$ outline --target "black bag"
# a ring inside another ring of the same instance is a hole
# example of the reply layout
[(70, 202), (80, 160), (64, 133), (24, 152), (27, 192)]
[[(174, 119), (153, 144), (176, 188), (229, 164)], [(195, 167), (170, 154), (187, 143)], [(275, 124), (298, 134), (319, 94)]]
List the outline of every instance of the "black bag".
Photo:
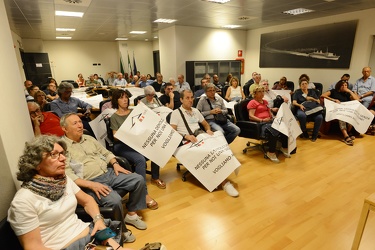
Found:
[[(213, 115), (214, 117), (214, 122), (218, 124), (219, 125), (223, 125), (227, 123), (227, 117), (221, 113)], [(207, 101), (209, 104), (212, 111), (213, 108), (210, 101), (209, 100), (208, 98)]]
[(323, 107), (321, 105), (314, 101), (306, 101), (300, 104), (305, 107), (305, 111), (304, 111), (306, 115), (309, 115), (322, 113), (323, 109)]
[(279, 95), (277, 95), (275, 99), (273, 101), (273, 107), (277, 108), (281, 108), (279, 107), (283, 104), (281, 103), (284, 103), (284, 99)]

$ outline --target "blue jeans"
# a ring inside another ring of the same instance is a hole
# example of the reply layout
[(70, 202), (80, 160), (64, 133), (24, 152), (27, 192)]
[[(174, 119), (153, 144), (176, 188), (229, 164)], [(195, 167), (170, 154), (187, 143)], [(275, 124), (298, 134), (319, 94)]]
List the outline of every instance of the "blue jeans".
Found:
[(240, 132), (240, 128), (228, 120), (227, 119), (227, 123), (223, 125), (220, 125), (216, 123), (212, 120), (209, 120), (208, 122), (211, 127), (213, 131), (220, 131), (223, 133), (226, 140), (228, 144), (229, 144), (234, 141), (234, 140), (238, 135)]
[(85, 192), (92, 196), (100, 206), (117, 208), (119, 208), (123, 215), (122, 196), (119, 194), (124, 195), (129, 192), (129, 200), (126, 205), (129, 212), (135, 212), (146, 208), (146, 190), (144, 178), (136, 173), (126, 174), (121, 173), (117, 176), (112, 168), (108, 168), (108, 171), (100, 176), (92, 179), (90, 181), (98, 182), (102, 184), (106, 185), (113, 190), (106, 196), (101, 196), (100, 200), (95, 193), (91, 189), (86, 189)]
[[(319, 115), (312, 114), (311, 117), (314, 122), (313, 134), (312, 136), (313, 138), (317, 138), (319, 131), (323, 121), (323, 115), (321, 114), (317, 114)], [(306, 130), (306, 125), (307, 117), (305, 113), (305, 112), (300, 109), (298, 109), (296, 113), (296, 116), (299, 121), (301, 129), (304, 133)]]
[[(114, 151), (115, 155), (121, 156), (125, 158), (135, 165), (135, 172), (140, 175), (144, 177), (144, 178), (146, 182), (146, 160), (144, 156), (133, 149), (127, 145), (121, 142), (116, 142), (114, 146)], [(151, 163), (151, 175), (153, 179), (159, 179), (159, 177), (160, 167), (156, 164), (152, 162)]]

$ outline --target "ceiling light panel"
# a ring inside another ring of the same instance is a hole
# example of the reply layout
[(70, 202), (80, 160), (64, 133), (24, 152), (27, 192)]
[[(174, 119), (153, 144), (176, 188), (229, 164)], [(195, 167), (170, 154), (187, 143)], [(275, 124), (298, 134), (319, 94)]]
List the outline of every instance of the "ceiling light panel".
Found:
[(74, 17), (83, 17), (84, 13), (82, 12), (78, 12), (62, 11), (55, 11), (55, 15), (58, 16)]
[(166, 19), (160, 18), (156, 20), (153, 22), (158, 23), (172, 23), (178, 21), (174, 19)]
[(132, 34), (144, 34), (148, 32), (145, 31), (132, 31), (128, 33)]
[(295, 9), (284, 11), (281, 13), (292, 15), (297, 15), (309, 13), (314, 11), (313, 10), (302, 8), (297, 8)]
[(56, 28), (56, 31), (68, 31), (66, 32), (71, 31), (72, 32), (76, 30), (77, 29), (71, 28)]

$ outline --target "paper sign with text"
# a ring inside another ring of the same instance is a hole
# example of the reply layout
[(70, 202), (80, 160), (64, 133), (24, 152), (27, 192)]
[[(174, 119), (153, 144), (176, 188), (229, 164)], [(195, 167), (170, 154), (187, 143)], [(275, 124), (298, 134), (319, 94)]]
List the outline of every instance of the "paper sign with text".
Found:
[(198, 135), (198, 143), (188, 143), (178, 148), (175, 153), (175, 157), (188, 169), (190, 173), (194, 176), (211, 192), (231, 174), (235, 170), (241, 165), (234, 155), (226, 141), (224, 136), (220, 131), (216, 131), (212, 136), (205, 133)]
[(105, 140), (107, 137), (107, 130), (106, 125), (104, 119), (107, 118), (111, 117), (112, 114), (116, 112), (116, 110), (111, 108), (107, 108), (109, 109), (106, 109), (101, 113), (93, 120), (89, 122), (90, 126), (92, 129), (98, 141), (105, 147)]
[(175, 131), (164, 119), (142, 103), (139, 103), (133, 110), (117, 132), (115, 133), (115, 137), (160, 166), (160, 167), (164, 167), (169, 160), (173, 153), (180, 143), (183, 137)]
[(355, 100), (347, 102), (337, 103), (331, 101), (327, 99), (324, 99), (324, 104), (326, 109), (326, 113), (325, 120), (330, 121), (335, 119), (339, 120), (344, 121), (352, 125), (359, 133), (364, 134), (367, 130), (373, 120), (374, 116), (367, 108), (362, 105), (359, 101)]
[(282, 133), (288, 137), (288, 152), (290, 153), (296, 146), (296, 140), (298, 137), (302, 132), (299, 125), (296, 120), (287, 103), (283, 103), (280, 107), (276, 116), (274, 120), (273, 119), (272, 127)]

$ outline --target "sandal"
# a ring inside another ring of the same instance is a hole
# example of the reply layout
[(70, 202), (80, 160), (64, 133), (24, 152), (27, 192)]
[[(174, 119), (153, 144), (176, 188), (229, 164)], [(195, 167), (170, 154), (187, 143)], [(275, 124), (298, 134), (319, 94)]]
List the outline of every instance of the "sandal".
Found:
[(151, 184), (155, 185), (159, 188), (161, 189), (165, 189), (166, 188), (166, 184), (160, 179), (158, 179), (154, 180), (156, 179), (151, 179)]
[(344, 143), (350, 146), (353, 146), (353, 142), (351, 138), (348, 136), (344, 138)]
[(147, 208), (153, 210), (159, 209), (158, 208), (158, 203), (153, 199), (149, 202), (147, 202)]

